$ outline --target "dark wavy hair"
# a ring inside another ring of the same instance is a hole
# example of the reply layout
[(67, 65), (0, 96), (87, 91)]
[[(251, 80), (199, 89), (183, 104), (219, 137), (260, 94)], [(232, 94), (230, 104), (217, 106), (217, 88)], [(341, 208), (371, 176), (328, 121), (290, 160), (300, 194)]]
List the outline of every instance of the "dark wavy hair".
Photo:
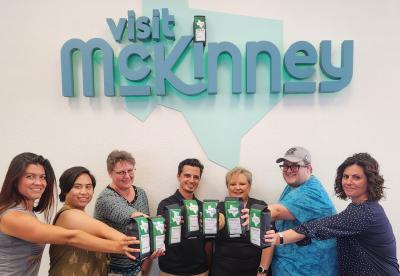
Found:
[(344, 170), (348, 167), (352, 165), (357, 165), (361, 167), (367, 179), (367, 185), (368, 201), (378, 201), (384, 197), (384, 191), (385, 187), (383, 186), (384, 182), (384, 178), (380, 175), (379, 170), (379, 164), (370, 154), (366, 153), (357, 153), (350, 157), (349, 157), (338, 167), (335, 182), (335, 190), (336, 196), (342, 199), (347, 199), (347, 197), (342, 186), (342, 181)]
[(179, 177), (182, 172), (183, 168), (185, 165), (193, 167), (198, 167), (200, 170), (200, 177), (201, 177), (204, 167), (204, 165), (197, 159), (193, 158), (189, 158), (180, 162), (178, 166), (178, 175)]
[(60, 191), (59, 198), (61, 202), (65, 202), (66, 195), (72, 188), (76, 180), (79, 176), (83, 174), (87, 174), (90, 178), (94, 189), (95, 185), (96, 187), (96, 182), (95, 178), (90, 172), (87, 168), (80, 166), (76, 166), (70, 168), (63, 172), (59, 179), (59, 183)]
[(18, 184), (26, 169), (31, 164), (43, 166), (47, 184), (45, 190), (37, 203), (33, 208), (34, 212), (43, 213), (47, 222), (49, 222), (52, 214), (55, 201), (55, 197), (57, 193), (56, 178), (52, 167), (49, 161), (42, 156), (30, 152), (26, 152), (18, 155), (13, 158), (10, 164), (4, 180), (0, 194), (0, 212), (15, 206), (27, 200), (18, 190)]

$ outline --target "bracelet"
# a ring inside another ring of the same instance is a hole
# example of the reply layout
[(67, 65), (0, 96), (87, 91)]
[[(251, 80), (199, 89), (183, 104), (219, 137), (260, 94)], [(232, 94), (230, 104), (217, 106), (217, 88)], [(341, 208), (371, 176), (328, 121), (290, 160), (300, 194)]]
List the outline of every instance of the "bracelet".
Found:
[(284, 243), (284, 237), (282, 232), (278, 232), (277, 234), (278, 234), (280, 239), (279, 240), (279, 245), (283, 245)]

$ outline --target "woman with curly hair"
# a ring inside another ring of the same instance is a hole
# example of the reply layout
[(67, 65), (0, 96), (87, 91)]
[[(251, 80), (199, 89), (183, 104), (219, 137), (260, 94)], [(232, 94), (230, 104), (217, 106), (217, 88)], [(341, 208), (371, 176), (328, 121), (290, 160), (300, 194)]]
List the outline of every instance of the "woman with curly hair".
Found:
[(345, 200), (350, 198), (351, 202), (345, 210), (336, 215), (318, 220), (308, 222), (292, 229), (279, 233), (268, 231), (265, 237), (267, 241), (278, 245), (302, 241), (302, 244), (309, 242), (313, 239), (321, 240), (337, 238), (338, 262), (341, 275), (400, 275), (398, 261), (396, 255), (396, 242), (391, 225), (382, 207), (378, 202), (383, 196), (384, 180), (379, 171), (379, 166), (376, 160), (367, 153), (358, 153), (346, 159), (338, 168), (335, 183), (335, 192), (338, 197)]

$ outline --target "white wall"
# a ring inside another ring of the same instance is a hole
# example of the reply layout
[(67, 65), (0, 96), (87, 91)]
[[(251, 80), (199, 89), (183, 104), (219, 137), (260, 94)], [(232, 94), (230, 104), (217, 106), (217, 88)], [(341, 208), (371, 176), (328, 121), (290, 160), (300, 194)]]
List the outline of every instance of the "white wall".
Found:
[[(137, 160), (136, 183), (147, 191), (153, 214), (159, 201), (176, 189), (176, 169), (178, 162), (187, 157), (198, 157), (206, 165), (199, 193), (200, 198), (223, 198), (225, 194), (224, 179), (225, 169), (209, 161), (180, 112), (161, 107), (157, 108), (145, 123), (126, 113), (121, 99), (101, 96), (91, 99), (80, 96), (69, 100), (61, 96), (60, 48), (65, 41), (74, 37), (83, 39), (110, 36), (104, 18), (125, 16), (128, 9), (141, 10), (140, 1), (106, 1), (48, 0), (28, 1), (0, 1), (0, 96), (0, 153), (0, 178), (3, 179), (10, 161), (15, 155), (24, 151), (39, 153), (50, 159), (58, 175), (69, 166), (84, 165), (91, 169), (99, 182), (95, 196), (109, 183), (105, 163), (106, 156), (112, 149), (124, 149), (133, 153)], [(275, 162), (291, 145), (303, 145), (311, 151), (315, 174), (322, 180), (340, 211), (348, 204), (333, 197), (333, 184), (336, 168), (346, 157), (356, 152), (368, 151), (379, 161), (388, 188), (383, 203), (399, 242), (400, 236), (400, 210), (395, 202), (400, 195), (397, 175), (400, 152), (398, 145), (400, 138), (398, 118), (400, 118), (398, 82), (398, 66), (400, 59), (400, 38), (398, 34), (400, 2), (396, 0), (372, 1), (331, 1), (311, 0), (307, 1), (289, 0), (280, 1), (258, 0), (236, 1), (193, 0), (188, 3), (193, 8), (283, 20), (285, 48), (298, 40), (311, 41), (316, 47), (324, 38), (336, 42), (336, 49), (345, 38), (355, 40), (353, 80), (346, 89), (333, 95), (287, 96), (242, 139), (240, 164), (254, 171), (253, 195), (274, 203), (285, 185)], [(48, 257), (47, 252), (42, 261), (41, 275), (47, 275)], [(92, 213), (94, 200), (87, 210)]]

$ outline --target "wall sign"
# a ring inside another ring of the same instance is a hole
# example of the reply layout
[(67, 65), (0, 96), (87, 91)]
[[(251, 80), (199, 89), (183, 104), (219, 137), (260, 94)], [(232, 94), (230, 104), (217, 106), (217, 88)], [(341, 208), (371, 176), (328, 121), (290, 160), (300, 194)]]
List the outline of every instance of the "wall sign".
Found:
[[(339, 62), (333, 63), (334, 50), (330, 40), (321, 41), (317, 48), (307, 41), (299, 41), (292, 43), (284, 52), (282, 45), (282, 25), (280, 21), (188, 9), (186, 0), (164, 2), (167, 8), (157, 8), (161, 1), (143, 1), (143, 14), (152, 16), (138, 16), (134, 10), (128, 10), (125, 17), (118, 19), (107, 18), (105, 24), (118, 48), (113, 50), (112, 43), (103, 38), (94, 38), (85, 42), (77, 37), (65, 42), (61, 50), (62, 88), (62, 95), (66, 97), (74, 97), (74, 52), (80, 52), (82, 59), (83, 96), (95, 97), (95, 88), (94, 67), (100, 64), (103, 68), (103, 85), (104, 95), (111, 97), (120, 96), (125, 98), (127, 111), (144, 120), (156, 105), (160, 104), (182, 111), (210, 159), (228, 168), (236, 165), (239, 159), (240, 138), (283, 97), (288, 94), (328, 93), (340, 91), (350, 83), (353, 73), (353, 40), (346, 40), (341, 42)], [(193, 17), (200, 14), (205, 15), (207, 22), (207, 43), (193, 42)], [(102, 57), (96, 59), (95, 51), (100, 51)], [(322, 76), (321, 80), (316, 79), (317, 72)]]

